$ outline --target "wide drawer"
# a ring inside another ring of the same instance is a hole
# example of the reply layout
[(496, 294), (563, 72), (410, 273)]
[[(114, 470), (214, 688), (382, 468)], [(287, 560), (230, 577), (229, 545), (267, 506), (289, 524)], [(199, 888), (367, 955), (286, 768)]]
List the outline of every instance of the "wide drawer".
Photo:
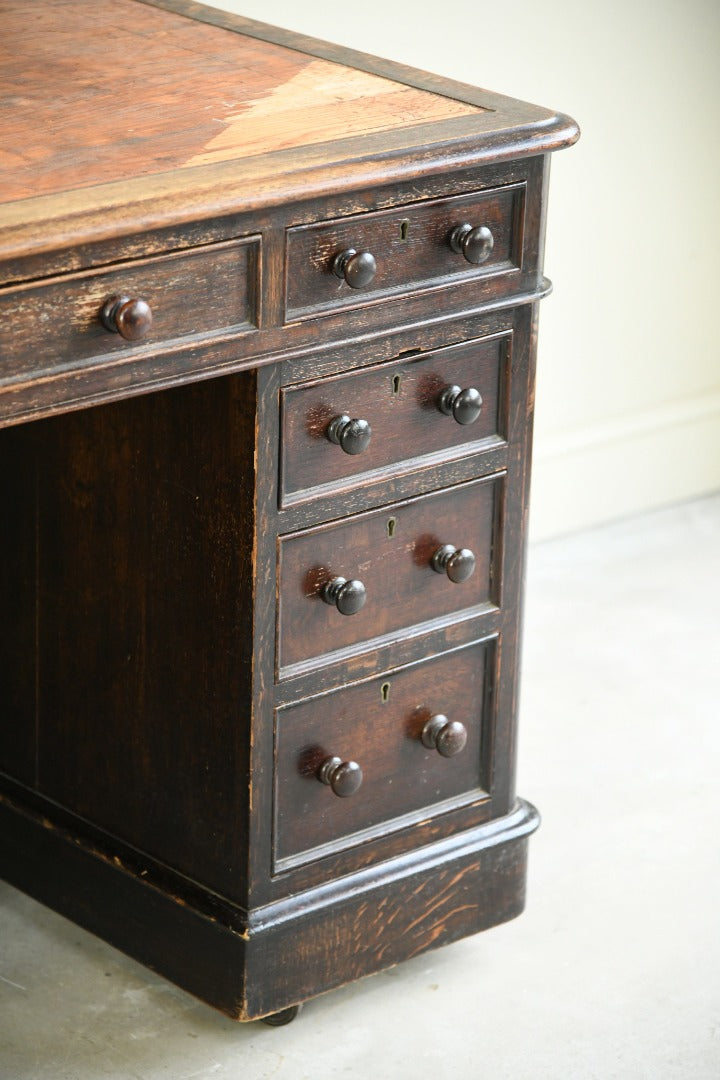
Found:
[[(333, 653), (389, 641), (399, 630), (449, 617), (455, 613), (496, 602), (500, 548), (499, 519), (504, 473), (431, 494), (281, 538), (279, 548), (278, 664), (282, 678), (308, 663), (331, 662)], [(352, 596), (341, 593), (341, 582), (362, 582), (366, 603), (352, 614), (341, 613), (362, 590), (355, 589)], [(436, 556), (442, 547), (459, 553), (456, 559), (444, 569)], [(461, 550), (473, 553), (474, 569), (469, 558), (460, 555)]]
[(418, 458), (442, 454), (442, 460), (502, 443), (507, 437), (507, 387), (510, 334), (449, 347), (340, 376), (288, 388), (282, 394), (281, 506), (315, 494), (326, 486), (348, 486), (366, 481), (370, 472), (393, 472), (418, 465)]
[(275, 869), (283, 869), (386, 832), (390, 821), (399, 827), (434, 814), (485, 798), (489, 786), (488, 731), (492, 710), (488, 703), (491, 680), (486, 674), (495, 652), (492, 639), (280, 709), (276, 714), (274, 847)]
[[(14, 380), (50, 370), (57, 371), (68, 367), (165, 347), (174, 342), (249, 329), (257, 323), (259, 238), (251, 237), (105, 268), (0, 292), (0, 382)], [(122, 328), (125, 333), (139, 332), (142, 336), (130, 340), (104, 325), (100, 314), (107, 300), (114, 297), (143, 301), (151, 311), (151, 324), (144, 308), (139, 326)]]
[[(521, 182), (480, 192), (407, 204), (391, 209), (290, 228), (287, 234), (286, 265), (286, 318), (290, 321), (321, 313), (355, 307), (375, 299), (464, 280), (518, 272), (522, 261), (524, 214), (526, 185)], [(346, 252), (370, 252), (377, 266), (372, 280), (360, 287), (350, 287), (335, 260)], [(461, 249), (455, 251), (451, 243), (455, 229), (468, 224), (474, 231), (475, 244), (464, 245), (471, 258), (483, 258), (479, 263), (470, 262)]]

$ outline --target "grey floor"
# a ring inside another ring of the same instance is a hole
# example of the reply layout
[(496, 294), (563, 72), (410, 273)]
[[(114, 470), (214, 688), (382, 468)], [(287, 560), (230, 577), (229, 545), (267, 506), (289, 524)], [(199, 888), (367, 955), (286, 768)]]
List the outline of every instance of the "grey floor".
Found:
[(532, 841), (528, 909), (521, 919), (314, 1001), (290, 1027), (236, 1026), (85, 933), (6, 886), (0, 886), (0, 1077), (4, 1080), (127, 1080), (384, 1078), (510, 1080), (719, 1080), (720, 1060), (720, 496), (532, 548), (529, 566), (519, 791), (540, 806), (545, 822)]

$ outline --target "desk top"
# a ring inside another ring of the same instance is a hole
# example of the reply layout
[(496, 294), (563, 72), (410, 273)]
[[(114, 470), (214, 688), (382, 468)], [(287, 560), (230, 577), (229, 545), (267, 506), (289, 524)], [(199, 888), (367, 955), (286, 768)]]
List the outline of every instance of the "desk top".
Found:
[(0, 135), (0, 257), (66, 240), (94, 240), (137, 226), (156, 226), (229, 211), (240, 204), (245, 209), (384, 181), (419, 163), (425, 172), (439, 171), (456, 161), (471, 163), (557, 149), (575, 140), (577, 129), (569, 118), (521, 102), (183, 0), (36, 0), (0, 0)]
[(12, 0), (3, 10), (3, 36), (0, 42), (0, 106), (5, 119), (2, 186), (6, 201), (268, 153), (477, 113), (481, 108), (281, 45), (129, 0), (95, 0), (90, 19), (86, 0), (70, 0), (28, 8), (26, 0)]

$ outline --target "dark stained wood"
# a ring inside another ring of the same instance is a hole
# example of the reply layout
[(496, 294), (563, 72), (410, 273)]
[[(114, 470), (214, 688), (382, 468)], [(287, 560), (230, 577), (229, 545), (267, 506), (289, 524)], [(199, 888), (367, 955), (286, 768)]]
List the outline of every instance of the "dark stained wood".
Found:
[(107, 330), (118, 333), (126, 340), (138, 340), (146, 337), (152, 328), (153, 314), (150, 306), (145, 300), (116, 294), (106, 300), (100, 312), (100, 319)]
[[(77, 368), (87, 361), (97, 363), (115, 355), (123, 362), (139, 350), (155, 352), (185, 338), (194, 339), (249, 329), (258, 321), (256, 311), (258, 256), (258, 240), (242, 240), (117, 267), (0, 292), (0, 346), (3, 358), (2, 379), (7, 381), (63, 369), (70, 365)], [(105, 327), (101, 314), (105, 302), (119, 295), (142, 297), (152, 310), (152, 324), (140, 341), (129, 340)]]
[[(177, 317), (160, 321), (167, 334), (164, 353), (158, 358), (159, 328), (140, 346), (124, 342), (104, 345), (94, 344), (88, 332), (98, 332), (97, 312), (107, 297), (97, 294), (76, 314), (74, 305), (82, 302), (82, 287), (74, 277), (46, 282), (48, 294), (37, 284), (0, 293), (0, 306), (7, 303), (6, 314), (28, 332), (26, 303), (48, 320), (36, 328), (42, 348), (34, 367), (29, 361), (19, 374), (0, 377), (0, 424), (45, 415), (226, 372), (249, 369), (318, 346), (318, 329), (314, 319), (283, 327), (281, 288), (284, 278), (283, 234), (288, 225), (343, 215), (368, 206), (366, 193), (349, 198), (343, 196), (259, 216), (251, 213), (225, 224), (234, 234), (263, 232), (260, 293), (255, 309), (262, 330), (240, 336), (227, 320), (237, 317), (213, 288), (216, 277), (208, 267), (197, 288), (202, 299), (205, 287), (212, 292), (202, 305), (205, 334), (186, 334), (188, 315), (170, 296), (153, 297), (154, 306)], [(438, 279), (433, 287), (405, 294), (401, 320), (397, 304), (378, 303), (323, 316), (322, 342), (347, 342), (376, 328), (397, 334), (399, 326), (420, 328), (415, 347), (426, 349), (428, 304), (436, 318), (479, 308), (478, 304), (532, 302), (547, 291), (548, 283), (539, 277), (537, 227), (542, 204), (543, 173), (541, 158), (423, 182), (428, 196), (519, 183), (526, 185), (523, 269), (514, 273), (514, 295), (507, 297), (507, 276), (490, 274), (479, 280), (461, 274), (450, 290)], [(83, 258), (102, 274), (106, 262), (116, 262), (121, 254), (133, 263), (107, 284), (120, 288), (129, 283), (128, 274), (143, 266), (143, 245), (155, 252), (183, 252), (190, 244), (192, 258), (202, 259), (206, 244), (223, 236), (215, 221), (204, 226), (117, 239), (113, 244), (92, 245), (57, 254), (55, 262), (36, 257), (28, 261), (33, 273), (44, 279), (52, 267), (81, 264)], [(49, 372), (45, 357), (51, 353), (57, 301), (68, 304), (76, 322), (67, 334), (81, 345), (80, 357), (73, 361), (69, 354)], [(380, 205), (418, 203), (417, 184), (403, 183), (377, 193)], [(230, 271), (228, 284), (231, 309), (241, 287)], [(7, 270), (8, 277), (29, 272), (26, 261)], [(138, 271), (137, 291), (147, 287), (147, 275)], [(180, 260), (187, 272), (193, 265), (184, 254)], [(187, 298), (187, 276), (183, 288), (176, 291)]]
[[(333, 379), (327, 378), (284, 390), (282, 401), (282, 506), (319, 494), (319, 489), (333, 489), (366, 482), (369, 471), (384, 470), (386, 476), (414, 459), (417, 466), (424, 464), (422, 459), (441, 454), (443, 461), (504, 442), (507, 429), (507, 337), (500, 337), (453, 346), (433, 353), (410, 357)], [(373, 432), (368, 447), (356, 456), (347, 455), (329, 441), (326, 434), (329, 421), (340, 413), (367, 420)], [(464, 427), (442, 413), (437, 403), (444, 388), (456, 384), (479, 389), (483, 401), (481, 413), (473, 424)]]
[[(446, 280), (450, 289), (454, 280), (474, 276), (507, 273), (519, 268), (521, 256), (524, 214), (524, 185), (517, 185), (498, 190), (455, 197), (447, 200), (406, 204), (398, 209), (289, 230), (286, 275), (288, 320), (311, 317), (325, 311), (351, 308), (378, 298), (433, 285)], [(453, 229), (465, 220), (491, 228), (494, 240), (492, 255), (479, 267), (473, 267), (451, 248), (450, 239)], [(372, 253), (378, 269), (365, 288), (350, 288), (333, 274), (333, 262), (337, 255), (348, 249)], [(504, 288), (512, 288), (512, 281), (507, 281)]]
[[(497, 507), (503, 480), (500, 476), (388, 507), (281, 539), (279, 565), (280, 594), (279, 605), (278, 662), (281, 678), (293, 667), (369, 640), (393, 634), (467, 608), (494, 603), (492, 587), (492, 553), (500, 551), (501, 537), (495, 533)], [(431, 569), (432, 555), (442, 544), (451, 543), (474, 550), (477, 560), (475, 572), (465, 583), (455, 584)], [(326, 582), (337, 576), (362, 581), (367, 591), (367, 602), (357, 614), (345, 616), (323, 602), (319, 594)]]
[[(528, 835), (538, 826), (537, 812), (526, 802), (493, 830), (477, 830), (428, 848), (423, 862), (399, 858), (356, 877), (353, 890), (338, 893), (335, 883), (264, 909), (236, 930), (160, 889), (38, 816), (30, 814), (0, 795), (0, 859), (6, 879), (238, 1021), (255, 1019), (394, 964), (407, 957), (516, 917), (524, 908)], [(388, 941), (386, 926), (395, 925), (397, 933)], [(331, 923), (326, 914), (331, 905), (337, 914)], [(325, 971), (325, 982), (319, 983), (315, 972)]]
[(578, 127), (559, 114), (180, 0), (103, 0), (89, 9), (77, 0), (1, 1), (0, 148), (0, 427), (0, 484), (5, 510), (0, 538), (0, 865), (8, 879), (238, 1020), (276, 1014), (317, 993), (517, 915), (523, 906), (527, 838), (538, 822), (535, 810), (515, 798), (518, 675), (538, 301), (549, 290), (542, 259), (550, 152), (574, 141)]
[(252, 612), (251, 560), (238, 557), (253, 545), (252, 485), (255, 393), (252, 373), (223, 383), (212, 382), (45, 422), (34, 431), (39, 448), (40, 491), (38, 500), (39, 736), (38, 791), (127, 842), (226, 895), (241, 896), (245, 877), (241, 848), (247, 829), (248, 775), (247, 746), (236, 737), (237, 714), (250, 695), (250, 641), (246, 628)]
[(36, 735), (36, 573), (36, 523), (37, 473), (33, 432), (26, 428), (0, 431), (0, 592), (0, 771), (31, 784), (35, 778), (37, 742)]
[(495, 758), (505, 764), (496, 776), (493, 793), (494, 813), (507, 813), (514, 804), (520, 681), (521, 644), (531, 471), (531, 461), (535, 397), (535, 375), (539, 310), (537, 306), (521, 310), (520, 319), (528, 344), (524, 362), (515, 375), (515, 385), (511, 400), (510, 426), (514, 436), (514, 460), (509, 471), (513, 497), (506, 499), (506, 535), (508, 539), (502, 555), (501, 575), (504, 613), (504, 630), (503, 661), (498, 670), (497, 700), (502, 701), (503, 722), (497, 725), (494, 750)]
[[(413, 812), (438, 813), (432, 807), (452, 799), (454, 803), (485, 798), (483, 715), (486, 645), (480, 645), (389, 673), (318, 698), (306, 700), (278, 712), (276, 722), (275, 864), (278, 869), (327, 854), (326, 845), (341, 840), (337, 847), (365, 841), (381, 826), (383, 832), (400, 827)], [(438, 712), (466, 725), (469, 737), (463, 754), (451, 762), (423, 745), (421, 733), (428, 720)], [(362, 785), (353, 797), (338, 799), (316, 779), (319, 766), (330, 755), (357, 762), (362, 770)]]
[(252, 919), (249, 929), (251, 948), (248, 953), (246, 1010), (251, 1018), (314, 995), (317, 989), (312, 973), (319, 967), (328, 974), (325, 989), (387, 968), (407, 959), (516, 917), (524, 910), (527, 838), (539, 822), (535, 809), (522, 802), (505, 822), (497, 822), (497, 833), (490, 829), (467, 832), (456, 846), (451, 839), (425, 850), (427, 861), (396, 860), (383, 865), (374, 881), (372, 872), (358, 876), (357, 889), (317, 889), (317, 907), (312, 906), (312, 894), (307, 912), (298, 911), (298, 897), (261, 913), (256, 924)]

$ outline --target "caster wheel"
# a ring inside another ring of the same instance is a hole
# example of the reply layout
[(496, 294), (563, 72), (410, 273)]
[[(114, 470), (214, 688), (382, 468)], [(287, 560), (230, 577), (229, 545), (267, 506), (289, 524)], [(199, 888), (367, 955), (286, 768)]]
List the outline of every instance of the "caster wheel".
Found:
[(261, 1022), (269, 1026), (283, 1026), (288, 1024), (294, 1020), (301, 1010), (302, 1004), (297, 1004), (270, 1015), (263, 1017)]

